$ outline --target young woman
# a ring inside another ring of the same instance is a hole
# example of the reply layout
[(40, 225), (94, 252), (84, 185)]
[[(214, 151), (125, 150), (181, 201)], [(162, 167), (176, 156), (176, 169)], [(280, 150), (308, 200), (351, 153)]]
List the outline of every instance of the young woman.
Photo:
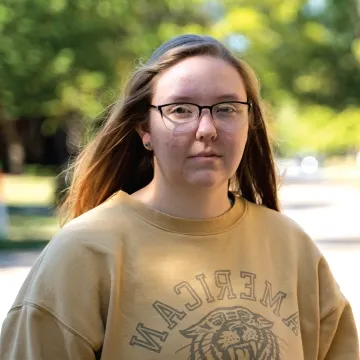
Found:
[(245, 63), (236, 59), (222, 44), (210, 37), (183, 35), (164, 43), (142, 67), (133, 74), (125, 94), (93, 141), (83, 150), (76, 162), (71, 185), (62, 211), (69, 221), (48, 245), (34, 265), (4, 323), (1, 338), (0, 358), (6, 360), (32, 360), (67, 359), (71, 360), (168, 359), (260, 359), (264, 360), (299, 359), (359, 360), (356, 329), (349, 303), (341, 293), (324, 258), (312, 240), (293, 222), (279, 212), (275, 171), (255, 76)]

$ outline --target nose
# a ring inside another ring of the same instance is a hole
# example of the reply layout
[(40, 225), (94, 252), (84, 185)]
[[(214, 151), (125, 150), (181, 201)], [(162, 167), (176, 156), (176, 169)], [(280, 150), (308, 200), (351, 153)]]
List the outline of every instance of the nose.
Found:
[(215, 140), (217, 137), (217, 133), (216, 129), (211, 113), (209, 109), (203, 109), (201, 114), (200, 115), (198, 127), (196, 132), (196, 136), (197, 140)]

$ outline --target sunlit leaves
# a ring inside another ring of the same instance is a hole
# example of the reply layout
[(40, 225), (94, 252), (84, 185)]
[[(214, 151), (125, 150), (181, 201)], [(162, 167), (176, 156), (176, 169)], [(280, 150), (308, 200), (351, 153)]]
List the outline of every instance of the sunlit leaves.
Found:
[(64, 11), (67, 5), (67, 0), (50, 0), (49, 3), (49, 9), (53, 12), (55, 13), (59, 12)]
[(69, 70), (72, 65), (74, 61), (74, 52), (70, 49), (64, 48), (54, 57), (50, 64), (50, 71), (54, 74), (60, 75), (65, 73)]
[(276, 125), (277, 136), (283, 140), (282, 146), (286, 147), (291, 154), (303, 149), (310, 151), (329, 152), (333, 152), (351, 147), (357, 147), (360, 141), (360, 109), (351, 107), (340, 112), (331, 109), (325, 106), (313, 105), (289, 104), (283, 106), (278, 113), (278, 121)]
[(360, 86), (360, 41), (354, 34), (359, 34), (360, 18), (352, 0), (339, 1), (335, 0), (320, 1), (296, 0), (291, 1), (273, 0), (224, 0), (225, 16), (216, 23), (213, 34), (223, 40), (236, 35), (245, 38), (248, 42), (247, 46), (234, 46), (241, 57), (245, 58), (256, 71), (262, 84), (262, 95), (272, 106), (272, 122), (278, 142), (284, 152), (295, 152), (305, 148), (322, 151), (338, 151), (353, 147), (360, 148), (359, 134), (360, 130), (359, 120), (360, 106), (359, 90)]
[[(119, 90), (132, 67), (139, 58), (148, 56), (160, 43), (179, 33), (200, 31), (205, 20), (203, 14), (198, 11), (200, 4), (189, 0), (180, 3), (174, 0), (155, 0), (150, 3), (145, 0), (130, 1), (126, 0), (2, 0), (0, 7), (0, 70), (1, 74), (0, 101), (12, 118), (39, 116), (49, 117), (50, 122), (59, 123), (58, 119), (66, 119), (69, 113), (85, 119), (95, 119), (105, 106), (119, 94)], [(48, 124), (45, 132), (53, 128)]]
[(273, 5), (270, 9), (270, 16), (275, 20), (281, 23), (287, 24), (291, 23), (296, 19), (299, 7), (297, 3), (295, 5), (293, 1), (279, 1), (281, 2), (277, 2), (275, 6)]
[(13, 13), (12, 9), (4, 5), (0, 4), (0, 34), (2, 29), (5, 25), (13, 20)]
[(356, 59), (360, 66), (360, 38), (356, 38), (358, 39), (354, 39), (351, 45), (351, 48), (353, 55)]
[(258, 12), (255, 8), (245, 7), (238, 7), (232, 9), (220, 20), (213, 26), (212, 31), (215, 37), (220, 38), (226, 37), (229, 33), (239, 33), (244, 34), (250, 37), (256, 32), (263, 31), (266, 29), (267, 19), (262, 13)]
[(315, 43), (321, 44), (325, 44), (331, 41), (331, 36), (330, 32), (326, 29), (326, 27), (320, 24), (315, 22), (309, 21), (304, 26), (304, 33), (306, 37), (307, 37)]

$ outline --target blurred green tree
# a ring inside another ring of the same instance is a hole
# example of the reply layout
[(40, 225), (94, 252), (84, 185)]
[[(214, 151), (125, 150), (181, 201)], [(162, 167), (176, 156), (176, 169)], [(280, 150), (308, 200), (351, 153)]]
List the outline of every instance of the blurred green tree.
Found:
[(227, 41), (244, 58), (255, 68), (262, 84), (263, 96), (267, 101), (271, 113), (272, 127), (280, 148), (286, 153), (292, 153), (304, 149), (331, 153), (360, 147), (360, 99), (359, 95), (360, 81), (360, 3), (356, 0), (294, 0), (286, 2), (281, 0), (241, 0), (237, 1), (225, 0), (221, 7), (223, 15), (212, 28), (214, 35)]
[(183, 32), (201, 32), (207, 16), (201, 11), (200, 3), (188, 0), (180, 2), (173, 0), (154, 0), (150, 2), (143, 0), (2, 0), (0, 6), (0, 122), (6, 130), (6, 139), (11, 143), (19, 143), (11, 121), (21, 116), (28, 118), (42, 116), (47, 119), (43, 125), (42, 130), (45, 135), (51, 135), (67, 118), (95, 119), (102, 111), (118, 94), (120, 86), (137, 59), (148, 54), (160, 43), (171, 36)]
[[(47, 119), (42, 126), (43, 134), (51, 134), (68, 119), (97, 119), (103, 110), (118, 94), (122, 84), (136, 60), (146, 56), (163, 41), (182, 32), (208, 33), (225, 42), (254, 67), (261, 81), (263, 96), (270, 114), (270, 125), (282, 153), (293, 153), (305, 149), (327, 152), (336, 152), (360, 147), (360, 102), (358, 94), (360, 86), (360, 6), (357, 0), (237, 0), (179, 1), (173, 0), (155, 0), (150, 3), (142, 0), (3, 0), (0, 5), (0, 124), (12, 124), (10, 120), (25, 117), (43, 116)], [(10, 125), (4, 126), (8, 139), (20, 149), (15, 130)]]

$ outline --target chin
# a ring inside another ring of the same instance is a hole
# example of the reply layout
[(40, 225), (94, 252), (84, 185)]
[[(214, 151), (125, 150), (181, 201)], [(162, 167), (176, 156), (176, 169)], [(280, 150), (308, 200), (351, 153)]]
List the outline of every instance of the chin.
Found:
[(192, 177), (191, 179), (187, 179), (187, 181), (186, 181), (190, 186), (198, 188), (213, 188), (221, 185), (224, 183), (224, 179), (217, 176), (213, 174), (202, 174)]

